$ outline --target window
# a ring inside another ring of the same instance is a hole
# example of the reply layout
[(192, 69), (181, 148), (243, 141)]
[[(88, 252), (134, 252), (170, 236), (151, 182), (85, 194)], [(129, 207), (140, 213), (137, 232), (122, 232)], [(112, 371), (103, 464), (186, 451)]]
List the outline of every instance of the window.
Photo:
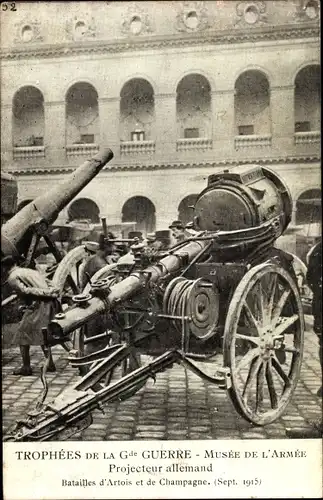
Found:
[(295, 132), (308, 132), (311, 130), (310, 123), (309, 121), (305, 121), (301, 122), (296, 122), (295, 125)]
[(198, 138), (199, 136), (199, 129), (197, 128), (187, 128), (185, 129), (184, 130), (184, 138)]
[(145, 132), (143, 131), (133, 131), (135, 132), (131, 132), (131, 141), (135, 142), (144, 141), (145, 139)]
[(43, 137), (36, 137), (32, 135), (33, 136), (28, 137), (25, 142), (24, 144), (21, 144), (19, 145), (31, 147), (36, 146), (43, 146), (44, 144), (44, 142)]
[(241, 125), (243, 126), (239, 126), (238, 129), (239, 135), (254, 135), (254, 126), (252, 125)]
[(80, 143), (85, 144), (94, 144), (94, 134), (85, 134), (81, 135)]
[(43, 146), (44, 144), (44, 142), (43, 137), (34, 137), (34, 146)]

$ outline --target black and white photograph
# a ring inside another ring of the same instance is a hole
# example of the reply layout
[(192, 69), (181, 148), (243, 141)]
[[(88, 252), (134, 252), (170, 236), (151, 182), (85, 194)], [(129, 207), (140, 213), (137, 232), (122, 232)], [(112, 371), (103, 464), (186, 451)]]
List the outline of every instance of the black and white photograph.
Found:
[(320, 2), (315, 0), (221, 1), (139, 1), (1, 2), (1, 267), (2, 317), (2, 412), (4, 445), (23, 443), (59, 442), (62, 446), (88, 442), (117, 442), (175, 442), (206, 441), (210, 449), (216, 441), (275, 440), (322, 439), (321, 242), (321, 142)]

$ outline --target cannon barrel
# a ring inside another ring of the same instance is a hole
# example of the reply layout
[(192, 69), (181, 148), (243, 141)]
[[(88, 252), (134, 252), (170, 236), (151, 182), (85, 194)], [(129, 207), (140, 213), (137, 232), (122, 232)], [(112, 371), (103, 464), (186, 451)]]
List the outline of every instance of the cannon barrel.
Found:
[(191, 261), (209, 244), (209, 240), (202, 240), (198, 241), (190, 241), (178, 249), (173, 251), (157, 263), (146, 268), (141, 272), (134, 272), (120, 282), (114, 285), (107, 291), (106, 296), (102, 298), (95, 296), (89, 299), (87, 307), (77, 306), (65, 312), (63, 317), (59, 319), (54, 319), (49, 325), (49, 332), (57, 337), (64, 337), (97, 316), (113, 306), (117, 303), (122, 302), (131, 296), (143, 290), (147, 283), (156, 283), (165, 277), (182, 269), (184, 261)]
[(13, 217), (1, 227), (1, 246), (2, 256), (12, 255), (13, 256), (20, 256), (24, 254), (28, 248), (28, 243), (30, 240), (30, 230), (36, 224), (43, 223), (46, 227), (56, 219), (60, 211), (88, 184), (113, 157), (113, 152), (109, 149), (104, 149), (92, 158), (86, 161), (62, 181), (50, 190), (41, 195), (24, 207)]

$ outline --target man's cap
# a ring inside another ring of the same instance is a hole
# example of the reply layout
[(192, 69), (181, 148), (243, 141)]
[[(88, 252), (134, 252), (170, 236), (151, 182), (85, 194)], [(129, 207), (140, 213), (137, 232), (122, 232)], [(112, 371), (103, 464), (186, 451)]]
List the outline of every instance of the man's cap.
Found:
[(154, 233), (148, 233), (146, 238), (148, 242), (149, 241), (155, 241), (156, 239), (156, 234)]
[(169, 229), (175, 228), (184, 229), (184, 225), (182, 221), (178, 220), (174, 220), (176, 221), (173, 221), (171, 225), (170, 224)]
[(100, 247), (99, 243), (91, 241), (87, 241), (86, 243), (85, 241), (85, 248), (89, 253), (93, 253), (94, 254), (98, 251)]
[(142, 232), (136, 231), (132, 231), (131, 233), (130, 231), (128, 235), (129, 239), (137, 238), (142, 239)]
[(166, 240), (170, 239), (170, 231), (168, 230), (158, 230), (160, 231), (156, 231), (155, 235), (157, 240)]

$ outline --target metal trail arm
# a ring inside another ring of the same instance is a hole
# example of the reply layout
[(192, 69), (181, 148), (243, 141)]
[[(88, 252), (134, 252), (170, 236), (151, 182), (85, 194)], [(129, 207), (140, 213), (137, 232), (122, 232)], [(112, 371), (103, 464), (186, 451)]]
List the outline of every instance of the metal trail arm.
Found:
[(31, 412), (26, 421), (20, 421), (20, 427), (10, 436), (5, 440), (20, 441), (42, 441), (52, 439), (64, 439), (66, 432), (69, 437), (79, 431), (80, 427), (84, 428), (89, 426), (92, 422), (88, 418), (92, 411), (102, 408), (101, 405), (117, 400), (124, 394), (150, 378), (155, 379), (155, 375), (176, 363), (182, 363), (196, 374), (204, 378), (207, 382), (216, 384), (224, 388), (230, 386), (230, 374), (228, 370), (218, 366), (214, 366), (216, 375), (212, 377), (206, 375), (197, 368), (181, 351), (175, 350), (166, 352), (147, 365), (141, 367), (125, 376), (115, 383), (108, 386), (95, 393), (88, 391), (95, 380), (101, 378), (113, 365), (118, 364), (128, 353), (128, 345), (121, 345), (112, 355), (94, 368), (88, 375), (89, 381), (85, 378), (75, 384), (72, 389), (67, 390), (50, 404), (44, 405), (42, 411)]

